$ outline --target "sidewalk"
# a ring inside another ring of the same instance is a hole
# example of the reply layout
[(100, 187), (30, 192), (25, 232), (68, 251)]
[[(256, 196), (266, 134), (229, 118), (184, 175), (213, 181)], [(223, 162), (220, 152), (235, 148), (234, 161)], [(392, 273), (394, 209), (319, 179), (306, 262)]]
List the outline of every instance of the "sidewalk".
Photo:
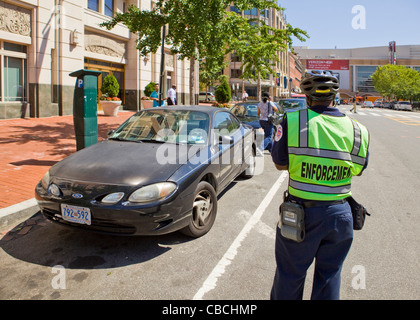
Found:
[[(76, 145), (73, 121), (73, 116), (56, 116), (47, 118), (35, 118), (0, 120), (0, 231), (13, 224), (29, 217), (38, 211), (38, 207), (34, 197), (35, 186), (51, 166), (76, 151)], [(98, 112), (98, 141), (105, 139), (108, 131), (116, 128), (135, 112), (121, 111), (117, 117), (108, 117)]]

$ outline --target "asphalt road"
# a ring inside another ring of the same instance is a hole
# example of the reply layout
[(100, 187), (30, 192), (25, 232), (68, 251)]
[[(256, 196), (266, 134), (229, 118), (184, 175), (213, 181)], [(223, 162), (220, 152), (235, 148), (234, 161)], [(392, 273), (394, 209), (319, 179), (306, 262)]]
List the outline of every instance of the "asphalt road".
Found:
[[(74, 300), (109, 299), (188, 300), (192, 299), (231, 300), (265, 300), (269, 298), (275, 267), (274, 252), (275, 232), (278, 219), (278, 208), (287, 185), (288, 174), (276, 171), (267, 152), (264, 156), (264, 173), (248, 180), (237, 179), (219, 198), (218, 215), (211, 231), (204, 237), (192, 240), (178, 233), (157, 237), (113, 237), (71, 229), (46, 222), (39, 214), (28, 220), (33, 226), (30, 231), (0, 240), (0, 299), (67, 299)], [(414, 113), (380, 109), (364, 110), (350, 115), (368, 127), (371, 134), (369, 167), (363, 175), (353, 179), (353, 196), (372, 213), (363, 230), (355, 232), (353, 245), (342, 271), (341, 298), (354, 300), (403, 299), (416, 300), (420, 298), (419, 259), (419, 210), (417, 193), (420, 188), (420, 113)], [(313, 268), (308, 271), (304, 299), (309, 299)], [(347, 111), (350, 107), (342, 105), (341, 110)]]

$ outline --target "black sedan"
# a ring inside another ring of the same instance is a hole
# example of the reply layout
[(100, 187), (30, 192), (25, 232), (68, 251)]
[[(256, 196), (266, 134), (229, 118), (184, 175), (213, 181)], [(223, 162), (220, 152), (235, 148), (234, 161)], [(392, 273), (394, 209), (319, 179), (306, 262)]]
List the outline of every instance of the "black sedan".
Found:
[(254, 132), (251, 127), (243, 124), (227, 110), (213, 107), (195, 106), (158, 108), (144, 110), (135, 114), (109, 135), (108, 139), (77, 152), (52, 166), (36, 187), (36, 198), (42, 212), (49, 220), (67, 225), (105, 233), (128, 235), (154, 235), (170, 233), (179, 230), (192, 237), (199, 237), (207, 233), (214, 223), (217, 211), (217, 195), (221, 192), (240, 174), (250, 177), (254, 174), (256, 149)]

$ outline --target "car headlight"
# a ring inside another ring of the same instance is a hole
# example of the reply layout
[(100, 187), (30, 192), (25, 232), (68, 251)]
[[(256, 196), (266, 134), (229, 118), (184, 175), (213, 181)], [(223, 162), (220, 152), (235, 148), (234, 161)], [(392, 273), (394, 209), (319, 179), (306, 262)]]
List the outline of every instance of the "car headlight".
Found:
[(50, 180), (50, 175), (48, 170), (44, 175), (41, 180), (41, 184), (45, 190), (48, 190), (48, 188)]
[(118, 193), (113, 193), (108, 195), (101, 200), (102, 203), (111, 204), (117, 203), (119, 201), (123, 198), (124, 194), (123, 192), (116, 192)]
[(158, 183), (146, 186), (139, 189), (133, 192), (130, 196), (128, 200), (131, 202), (146, 202), (164, 199), (170, 195), (177, 187), (175, 183), (169, 182), (161, 182), (163, 183)]

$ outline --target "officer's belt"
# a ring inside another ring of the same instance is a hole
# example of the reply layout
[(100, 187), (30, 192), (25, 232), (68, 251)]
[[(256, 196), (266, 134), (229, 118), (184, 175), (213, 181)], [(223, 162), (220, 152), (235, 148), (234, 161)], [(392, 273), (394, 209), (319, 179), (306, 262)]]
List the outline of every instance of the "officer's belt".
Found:
[(293, 203), (296, 203), (301, 205), (305, 208), (325, 207), (328, 206), (342, 204), (348, 201), (346, 199), (331, 201), (321, 201), (309, 200), (305, 200), (293, 197), (294, 196), (289, 195), (289, 199), (288, 200)]

